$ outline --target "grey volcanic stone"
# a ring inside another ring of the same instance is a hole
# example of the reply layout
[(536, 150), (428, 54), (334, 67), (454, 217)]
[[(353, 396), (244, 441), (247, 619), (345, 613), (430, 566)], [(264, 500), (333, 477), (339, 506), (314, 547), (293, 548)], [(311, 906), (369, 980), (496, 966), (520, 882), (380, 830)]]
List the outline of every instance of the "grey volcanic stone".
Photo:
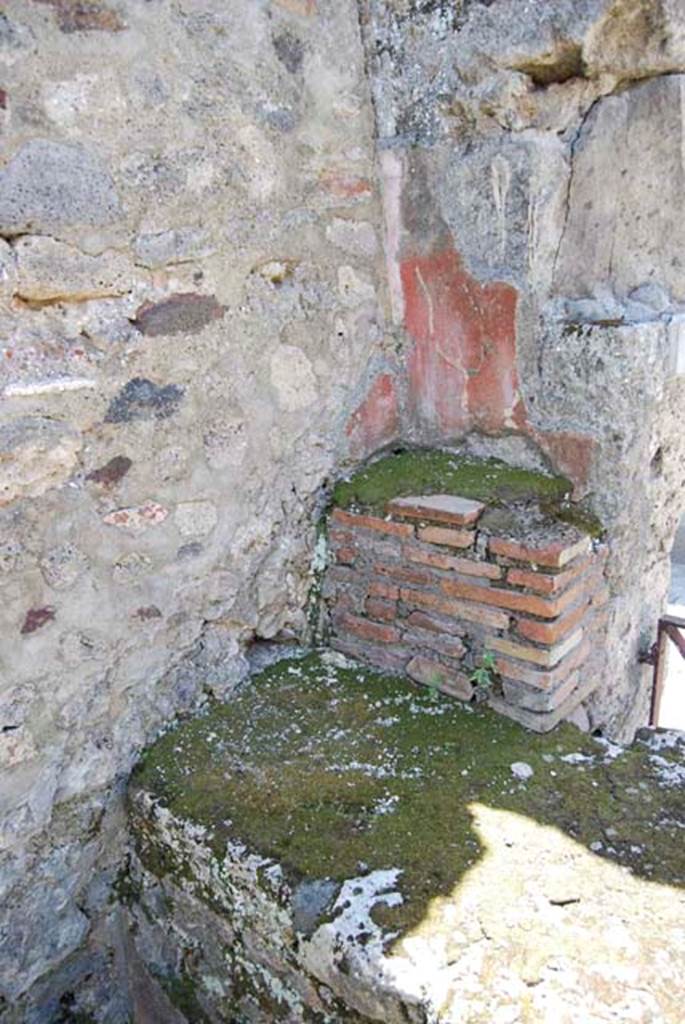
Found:
[(0, 234), (12, 236), (28, 232), (47, 233), (69, 225), (101, 226), (113, 223), (121, 216), (121, 208), (112, 177), (99, 159), (83, 146), (35, 138), (24, 145), (12, 158), (0, 177)]

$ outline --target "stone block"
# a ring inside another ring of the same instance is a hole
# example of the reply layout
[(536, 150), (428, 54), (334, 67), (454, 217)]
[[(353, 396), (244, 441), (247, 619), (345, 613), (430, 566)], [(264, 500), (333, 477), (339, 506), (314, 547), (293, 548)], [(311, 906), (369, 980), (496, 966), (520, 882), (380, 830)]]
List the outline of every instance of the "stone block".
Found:
[(0, 507), (19, 498), (35, 498), (64, 483), (76, 469), (81, 448), (81, 440), (75, 431), (55, 420), (37, 417), (16, 419), (0, 427)]
[(226, 309), (219, 304), (214, 296), (194, 293), (180, 293), (156, 303), (147, 302), (138, 309), (133, 324), (142, 334), (154, 337), (181, 334), (195, 334), (214, 321), (223, 318)]
[(80, 144), (34, 139), (25, 144), (10, 160), (0, 175), (0, 234), (8, 237), (29, 233), (46, 235), (71, 227), (95, 227), (109, 225), (121, 218), (122, 212), (112, 177), (99, 158)]
[(107, 252), (94, 256), (84, 253), (72, 246), (48, 237), (28, 236), (17, 240), (14, 246), (17, 272), (15, 289), (20, 298), (32, 302), (74, 302), (122, 295), (130, 289), (133, 281), (133, 269), (129, 260), (120, 253)]

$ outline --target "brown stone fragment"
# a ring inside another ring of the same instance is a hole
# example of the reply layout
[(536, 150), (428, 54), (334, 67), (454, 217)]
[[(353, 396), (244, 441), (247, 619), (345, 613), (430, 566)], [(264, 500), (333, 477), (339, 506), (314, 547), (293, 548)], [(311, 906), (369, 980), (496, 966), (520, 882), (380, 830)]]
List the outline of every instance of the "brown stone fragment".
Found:
[(556, 568), (560, 568), (575, 558), (590, 551), (591, 543), (588, 537), (572, 542), (557, 541), (541, 545), (538, 547), (528, 546), (503, 538), (490, 538), (488, 549), (493, 554), (533, 564)]
[(466, 676), (447, 667), (440, 663), (422, 656), (415, 656), (406, 667), (406, 674), (415, 681), (438, 689), (442, 692), (462, 700), (470, 700), (473, 694), (473, 688)]
[(117, 12), (99, 0), (33, 0), (36, 2), (51, 6), (55, 9), (58, 26), (63, 33), (71, 33), (83, 31), (97, 31), (118, 32), (123, 30), (125, 26)]
[(50, 606), (31, 608), (27, 611), (20, 633), (24, 635), (30, 634), (36, 631), (49, 622), (54, 620), (56, 616), (56, 611), (54, 607)]
[(165, 336), (177, 334), (197, 333), (211, 322), (224, 316), (225, 308), (217, 302), (214, 296), (194, 293), (179, 293), (157, 303), (144, 303), (137, 311), (133, 324), (143, 334), (149, 336)]
[(120, 481), (128, 472), (133, 464), (131, 459), (120, 455), (113, 458), (103, 466), (94, 470), (86, 476), (86, 480), (101, 484), (106, 488), (110, 488)]
[(452, 495), (434, 495), (398, 498), (388, 502), (387, 509), (389, 513), (407, 518), (426, 520), (456, 526), (466, 526), (474, 524), (483, 511), (485, 506), (479, 502)]
[(353, 514), (341, 509), (334, 509), (331, 515), (332, 520), (349, 528), (369, 530), (401, 537), (412, 537), (414, 533), (414, 527), (408, 524), (396, 523), (372, 516)]
[(418, 536), (420, 540), (429, 543), (462, 549), (466, 549), (472, 545), (475, 538), (475, 531), (471, 530), (460, 530), (443, 527), (438, 527), (430, 526), (418, 528)]
[(161, 618), (162, 614), (158, 607), (154, 605), (137, 608), (133, 616), (141, 621), (146, 621)]

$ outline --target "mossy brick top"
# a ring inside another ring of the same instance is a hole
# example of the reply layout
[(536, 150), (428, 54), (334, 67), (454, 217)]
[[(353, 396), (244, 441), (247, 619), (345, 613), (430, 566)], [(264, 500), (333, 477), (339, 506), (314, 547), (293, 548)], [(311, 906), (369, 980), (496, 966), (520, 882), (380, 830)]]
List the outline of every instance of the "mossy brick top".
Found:
[[(554, 826), (588, 847), (608, 832), (613, 840), (601, 852), (648, 879), (684, 883), (685, 861), (682, 845), (682, 799), (678, 787), (662, 784), (663, 764), (682, 773), (685, 745), (659, 750), (660, 760), (642, 743), (620, 753), (564, 724), (553, 734), (538, 736), (482, 707), (465, 706), (447, 697), (436, 696), (405, 681), (336, 661), (335, 656), (314, 654), (282, 661), (250, 680), (229, 705), (216, 705), (165, 734), (145, 753), (131, 780), (131, 797), (145, 791), (178, 818), (207, 828), (207, 842), (220, 859), (228, 840), (244, 842), (250, 850), (276, 860), (294, 883), (304, 879), (341, 881), (375, 869), (399, 869), (403, 905), (374, 911), (395, 935), (421, 920), (431, 898), (449, 893), (462, 875), (484, 855), (468, 806), (475, 802), (525, 815), (539, 823)], [(152, 871), (163, 874), (187, 870), (146, 847), (141, 823), (134, 818), (141, 855)], [(534, 772), (524, 784), (513, 777), (511, 765), (525, 761)]]
[(351, 477), (336, 484), (331, 498), (334, 507), (385, 515), (388, 503), (397, 498), (421, 495), (453, 495), (481, 502), (489, 507), (489, 516), (499, 511), (499, 519), (490, 523), (488, 518), (480, 520), (479, 525), (495, 532), (511, 531), (519, 525), (518, 515), (510, 521), (503, 519), (506, 510), (534, 508), (550, 522), (567, 524), (595, 538), (602, 535), (602, 526), (586, 506), (569, 501), (572, 484), (565, 478), (509, 465), (497, 459), (478, 459), (453, 452), (438, 450), (411, 450), (390, 455), (364, 466)]

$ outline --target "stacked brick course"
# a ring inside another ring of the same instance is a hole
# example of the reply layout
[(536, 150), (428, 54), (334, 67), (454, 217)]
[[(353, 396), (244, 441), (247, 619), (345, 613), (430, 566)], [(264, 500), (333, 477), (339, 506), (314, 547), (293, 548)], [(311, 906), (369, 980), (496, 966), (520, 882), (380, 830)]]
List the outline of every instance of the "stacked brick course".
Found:
[(496, 673), (488, 698), (492, 707), (537, 731), (547, 731), (569, 715), (598, 685), (599, 679), (583, 669), (606, 624), (608, 593), (603, 574), (606, 550), (572, 527), (534, 515), (528, 529), (508, 531), (489, 524), (483, 504), (454, 496), (407, 497), (388, 503), (386, 518), (336, 509), (331, 513), (329, 538), (331, 556), (324, 591), (330, 614), (332, 647), (382, 669), (400, 672), (465, 701), (475, 696), (470, 675), (485, 651), (495, 655)]

